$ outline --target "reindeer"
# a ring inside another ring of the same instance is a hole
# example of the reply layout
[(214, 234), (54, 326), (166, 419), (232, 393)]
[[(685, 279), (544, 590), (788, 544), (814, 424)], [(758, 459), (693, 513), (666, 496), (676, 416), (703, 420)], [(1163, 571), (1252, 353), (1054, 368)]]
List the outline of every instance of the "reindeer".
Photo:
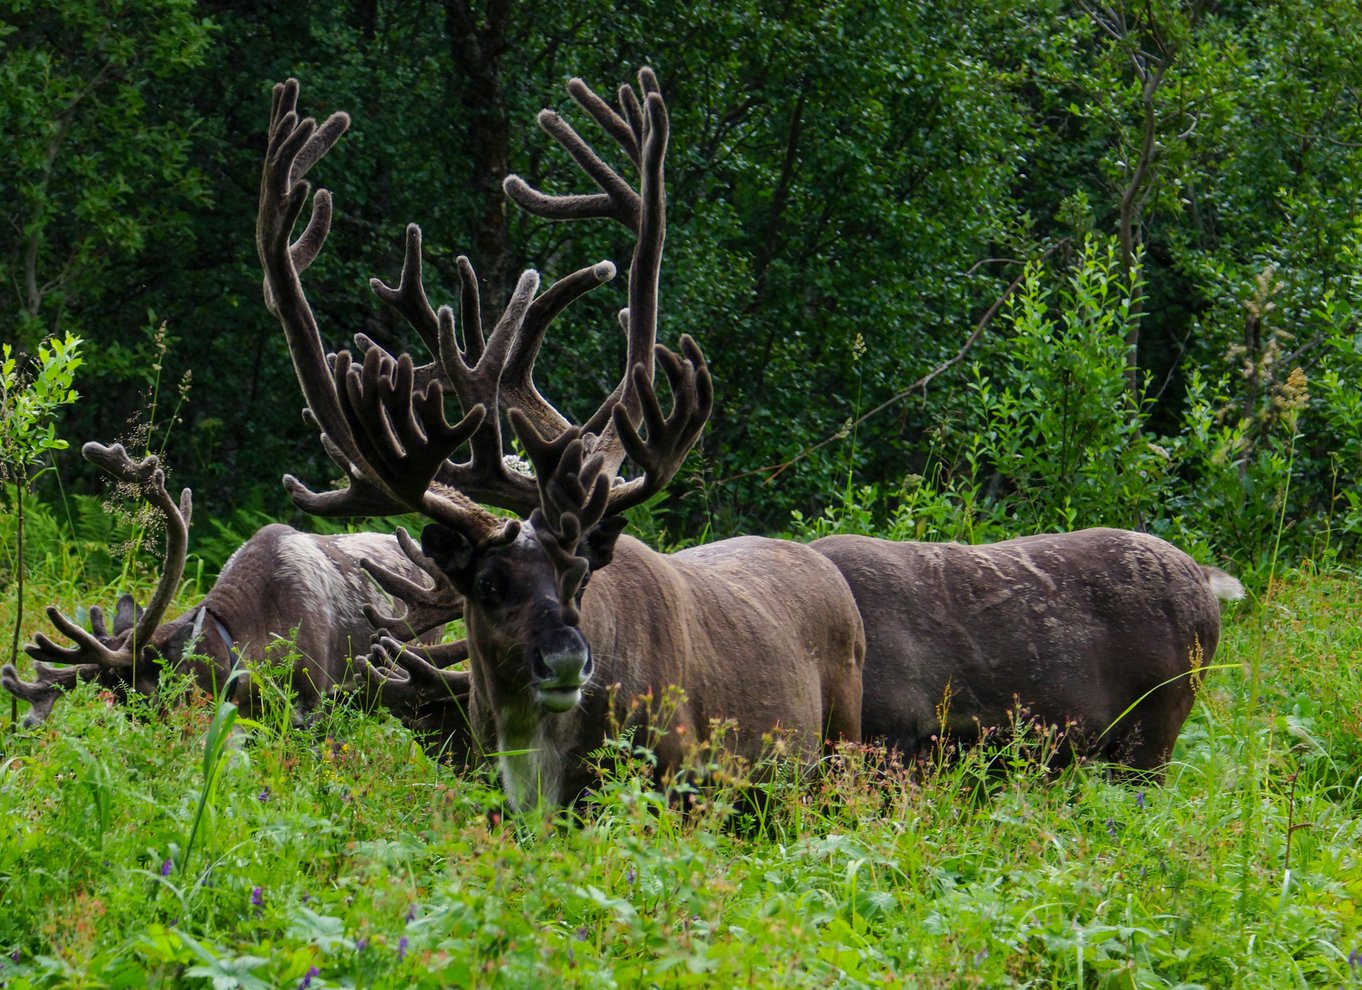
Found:
[(861, 610), (867, 639), (861, 728), (866, 739), (881, 739), (910, 758), (925, 754), (943, 732), (964, 743), (1024, 718), (1066, 730), (1057, 764), (1076, 754), (1120, 762), (1133, 770), (1156, 771), (1165, 764), (1194, 699), (1200, 669), (1212, 661), (1221, 631), (1219, 600), (1242, 598), (1243, 585), (1222, 570), (1199, 565), (1173, 545), (1145, 533), (1089, 528), (1078, 532), (1029, 536), (983, 546), (893, 541), (838, 534), (811, 543), (843, 573)]
[[(572, 97), (620, 146), (642, 176), (636, 191), (555, 112), (543, 111), (538, 122), (600, 187), (599, 194), (551, 197), (510, 176), (507, 195), (532, 214), (550, 219), (614, 218), (635, 236), (627, 289), (625, 373), (603, 404), (580, 425), (570, 424), (534, 387), (533, 365), (548, 324), (567, 304), (615, 274), (609, 262), (581, 269), (540, 294), (537, 272), (525, 271), (490, 336), (481, 327), (476, 276), (467, 258), (460, 258), (462, 340), (451, 307), (432, 310), (422, 285), (420, 229), (409, 225), (399, 285), (372, 281), (375, 293), (407, 319), (434, 357), (422, 366), (357, 334), (360, 362), (346, 350), (327, 356), (299, 275), (323, 247), (333, 209), (328, 192), (317, 190), (305, 231), (294, 241), (294, 228), (310, 190), (303, 178), (349, 127), (347, 115), (299, 119), (296, 80), (275, 86), (257, 229), (267, 305), (281, 321), (312, 423), (349, 482), (343, 489), (315, 493), (291, 476), (284, 478), (296, 505), (311, 513), (341, 517), (415, 510), (429, 518), (419, 547), (464, 599), (473, 737), (496, 758), (508, 799), (517, 809), (572, 803), (593, 781), (591, 761), (614, 720), (652, 732), (662, 779), (682, 769), (686, 739), (706, 742), (715, 720), (734, 720), (737, 753), (755, 761), (770, 749), (762, 737), (775, 732), (798, 760), (813, 761), (827, 742), (859, 739), (864, 640), (860, 617), (845, 581), (829, 561), (802, 545), (750, 536), (665, 555), (623, 534), (625, 509), (641, 504), (668, 484), (707, 421), (713, 397), (710, 375), (696, 342), (683, 335), (679, 354), (656, 344), (659, 275), (665, 229), (663, 170), (669, 119), (654, 74), (639, 73), (642, 96), (622, 86), (617, 110), (575, 78), (567, 86)], [(503, 413), (528, 456), (534, 475), (511, 471), (503, 458)], [(676, 685), (685, 698), (665, 719), (642, 703)], [(654, 384), (655, 361), (666, 376), (673, 407), (664, 415)], [(464, 414), (453, 426), (444, 417), (444, 390), (454, 391)], [(627, 455), (642, 472), (630, 481), (615, 478)], [(511, 510), (518, 518), (494, 517), (479, 502)], [(467, 460), (452, 459), (467, 444)]]
[[(302, 713), (310, 711), (345, 678), (352, 653), (368, 651), (374, 634), (410, 639), (439, 630), (441, 624), (460, 612), (456, 604), (443, 610), (409, 608), (401, 615), (390, 615), (391, 599), (359, 566), (365, 560), (384, 567), (384, 583), (410, 582), (409, 596), (419, 599), (422, 574), (393, 537), (370, 533), (326, 536), (305, 534), (279, 523), (262, 528), (229, 558), (218, 579), (204, 599), (172, 621), (162, 622), (183, 574), (192, 509), (192, 492), (185, 488), (177, 504), (166, 490), (164, 473), (154, 455), (134, 461), (121, 445), (85, 444), (82, 455), (121, 482), (135, 487), (158, 509), (165, 519), (166, 549), (160, 578), (147, 609), (136, 609), (132, 596), (124, 594), (116, 605), (111, 632), (98, 605), (90, 609), (91, 632), (53, 606), (46, 610), (53, 625), (76, 645), (62, 647), (40, 632), (25, 650), (36, 662), (36, 681), (24, 682), (11, 664), (0, 670), (3, 687), (32, 706), (24, 722), (31, 727), (46, 719), (59, 696), (80, 682), (93, 680), (119, 694), (153, 695), (165, 669), (188, 671), (199, 686), (213, 692), (238, 665), (264, 660), (278, 641), (297, 654), (290, 681)], [(365, 682), (370, 700), (385, 700), (376, 682)], [(447, 733), (459, 740), (451, 709)], [(241, 701), (248, 704), (252, 696), (238, 692)]]

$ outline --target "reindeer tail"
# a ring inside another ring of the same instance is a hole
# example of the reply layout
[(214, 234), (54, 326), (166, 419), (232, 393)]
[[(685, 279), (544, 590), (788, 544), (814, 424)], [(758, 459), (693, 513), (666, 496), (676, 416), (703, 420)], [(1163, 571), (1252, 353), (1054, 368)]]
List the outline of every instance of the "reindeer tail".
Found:
[(1226, 601), (1243, 599), (1245, 595), (1245, 590), (1241, 582), (1226, 572), (1217, 568), (1203, 565), (1202, 569), (1212, 592), (1219, 600)]

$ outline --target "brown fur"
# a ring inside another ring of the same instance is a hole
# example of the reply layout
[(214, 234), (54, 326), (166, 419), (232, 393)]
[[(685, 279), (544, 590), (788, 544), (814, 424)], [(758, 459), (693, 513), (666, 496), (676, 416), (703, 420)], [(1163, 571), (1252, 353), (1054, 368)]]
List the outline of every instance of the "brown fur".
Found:
[[(1167, 542), (1145, 534), (1109, 529), (1090, 529), (1072, 533), (1036, 535), (983, 546), (888, 541), (856, 536), (831, 536), (810, 545), (833, 561), (847, 579), (864, 618), (867, 643), (862, 729), (866, 739), (881, 738), (910, 756), (921, 754), (943, 727), (958, 740), (976, 739), (982, 729), (1008, 726), (1017, 710), (1058, 728), (1074, 723), (1068, 738), (1073, 750), (1147, 770), (1165, 764), (1197, 689), (1192, 664), (1210, 664), (1221, 632), (1216, 592), (1232, 598), (1243, 590), (1224, 572), (1201, 566)], [(1123, 711), (1153, 691), (1122, 719)]]
[[(324, 536), (301, 533), (285, 525), (273, 524), (260, 529), (228, 559), (216, 583), (203, 599), (176, 619), (158, 625), (132, 671), (104, 668), (95, 679), (117, 692), (154, 693), (163, 668), (187, 670), (204, 690), (217, 691), (239, 660), (249, 665), (280, 654), (279, 643), (298, 654), (290, 679), (301, 711), (308, 712), (345, 677), (351, 656), (368, 649), (374, 629), (363, 613), (366, 603), (387, 611), (392, 600), (359, 568), (366, 557), (415, 580), (421, 575), (392, 536), (368, 533)], [(12, 667), (5, 667), (4, 687), (33, 705), (28, 723), (44, 720), (66, 684), (21, 682)], [(131, 599), (125, 596), (114, 631), (131, 627)], [(39, 643), (28, 650), (43, 660), (52, 657)], [(236, 699), (250, 705), (252, 693), (238, 689)], [(200, 635), (190, 654), (185, 653), (197, 624)]]
[(529, 589), (527, 603), (510, 624), (492, 623), (474, 593), (467, 605), (472, 681), (470, 708), (474, 729), (487, 753), (533, 748), (535, 756), (501, 759), (502, 779), (516, 807), (570, 802), (593, 782), (589, 755), (601, 745), (613, 718), (639, 725), (638, 701), (648, 695), (659, 699), (671, 684), (683, 688), (686, 700), (654, 737), (661, 777), (679, 768), (686, 739), (705, 741), (712, 719), (737, 722), (736, 751), (753, 761), (765, 754), (761, 735), (777, 729), (788, 733), (795, 757), (809, 762), (817, 757), (825, 741), (860, 739), (860, 686), (865, 642), (859, 614), (844, 581), (827, 561), (800, 544), (747, 536), (663, 556), (630, 537), (620, 536), (609, 566), (594, 574), (582, 598), (580, 632), (590, 647), (594, 668), (579, 704), (565, 714), (545, 711), (534, 700), (524, 646), (535, 623), (552, 625), (558, 610), (552, 589), (553, 571), (534, 539), (524, 538), (499, 552), (516, 558), (517, 587)]

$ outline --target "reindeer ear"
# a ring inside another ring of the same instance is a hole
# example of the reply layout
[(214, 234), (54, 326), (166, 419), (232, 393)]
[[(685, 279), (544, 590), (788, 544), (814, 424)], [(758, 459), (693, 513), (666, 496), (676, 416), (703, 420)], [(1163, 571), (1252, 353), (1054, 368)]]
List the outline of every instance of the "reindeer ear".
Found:
[(578, 547), (578, 554), (585, 557), (592, 571), (600, 570), (611, 562), (617, 540), (627, 523), (623, 516), (608, 516), (590, 528), (582, 538)]
[(472, 544), (464, 535), (449, 527), (438, 523), (432, 523), (424, 527), (421, 536), (421, 548), (423, 553), (432, 560), (439, 569), (458, 584), (458, 577), (470, 567), (473, 561), (474, 549)]
[[(198, 653), (200, 646), (199, 640), (202, 632), (205, 609), (199, 609), (192, 613), (187, 613), (175, 622), (176, 628), (158, 649), (150, 645), (142, 652), (145, 658), (160, 653), (156, 659), (166, 664), (177, 665), (183, 661), (187, 653)], [(153, 651), (149, 656), (148, 650)]]

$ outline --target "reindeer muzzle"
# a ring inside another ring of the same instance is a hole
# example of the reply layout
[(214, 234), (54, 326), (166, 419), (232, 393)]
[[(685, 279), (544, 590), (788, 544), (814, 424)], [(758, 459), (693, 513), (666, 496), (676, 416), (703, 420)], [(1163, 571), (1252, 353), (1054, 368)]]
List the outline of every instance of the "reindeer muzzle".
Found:
[(532, 670), (534, 677), (533, 687), (536, 702), (548, 712), (561, 713), (572, 710), (581, 702), (582, 690), (589, 682), (593, 668), (593, 663), (589, 646), (584, 642), (572, 648), (554, 651), (537, 651), (532, 661)]

